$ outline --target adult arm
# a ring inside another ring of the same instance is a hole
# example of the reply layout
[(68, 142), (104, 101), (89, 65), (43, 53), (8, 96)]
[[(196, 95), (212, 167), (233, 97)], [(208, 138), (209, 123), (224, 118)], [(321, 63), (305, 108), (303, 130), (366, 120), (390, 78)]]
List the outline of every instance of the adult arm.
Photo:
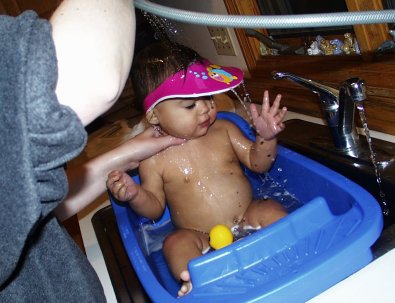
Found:
[(100, 155), (80, 166), (71, 166), (67, 171), (70, 190), (65, 200), (56, 208), (56, 215), (60, 220), (64, 220), (80, 211), (88, 205), (106, 190), (106, 185), (107, 175), (114, 170), (126, 171), (138, 167), (139, 162), (149, 157), (170, 146), (183, 143), (185, 140), (169, 136), (161, 137), (156, 137), (153, 129), (149, 128), (141, 134), (124, 143), (118, 147), (101, 155)]
[(53, 28), (53, 38), (56, 50), (58, 62), (58, 80), (56, 88), (56, 92), (59, 102), (72, 108), (77, 114), (85, 126), (111, 107), (118, 98), (123, 89), (130, 70), (133, 55), (135, 34), (135, 20), (133, 0), (125, 0), (100, 1), (94, 0), (65, 0), (56, 10), (50, 20)]
[[(52, 27), (52, 32), (58, 63), (58, 79), (56, 89), (57, 98), (61, 104), (68, 106), (74, 110), (84, 125), (88, 124), (112, 106), (118, 98), (123, 88), (130, 70), (134, 47), (135, 31), (135, 19), (133, 1), (129, 0), (99, 1), (93, 0), (64, 0), (56, 10), (50, 20)], [(101, 194), (105, 189), (105, 179), (112, 166), (136, 165), (139, 159), (130, 154), (130, 158), (135, 161), (127, 161), (122, 153), (129, 146), (125, 144), (120, 147), (98, 157), (79, 167), (71, 167), (67, 170), (70, 191), (66, 199), (57, 209), (57, 215), (63, 220), (76, 213)]]

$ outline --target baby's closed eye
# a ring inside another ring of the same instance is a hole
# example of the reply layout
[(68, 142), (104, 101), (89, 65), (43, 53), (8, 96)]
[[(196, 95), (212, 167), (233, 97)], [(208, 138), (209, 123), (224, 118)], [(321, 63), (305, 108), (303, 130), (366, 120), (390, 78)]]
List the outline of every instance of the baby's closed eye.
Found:
[(186, 109), (193, 109), (196, 105), (194, 101), (193, 103), (185, 106)]

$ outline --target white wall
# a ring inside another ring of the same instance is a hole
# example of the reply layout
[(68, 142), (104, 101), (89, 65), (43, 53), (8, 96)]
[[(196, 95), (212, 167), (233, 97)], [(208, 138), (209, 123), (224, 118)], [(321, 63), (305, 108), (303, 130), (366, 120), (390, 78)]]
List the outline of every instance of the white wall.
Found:
[[(218, 55), (211, 40), (207, 26), (189, 24), (172, 21), (180, 30), (180, 39), (177, 41), (192, 48), (202, 56), (208, 59), (213, 63), (225, 66), (235, 66), (240, 68), (245, 71), (248, 70), (233, 28), (229, 28), (230, 36), (236, 52), (236, 56), (228, 56)], [(164, 6), (173, 7), (184, 10), (215, 14), (228, 14), (225, 6), (223, 0), (155, 0), (154, 2)]]

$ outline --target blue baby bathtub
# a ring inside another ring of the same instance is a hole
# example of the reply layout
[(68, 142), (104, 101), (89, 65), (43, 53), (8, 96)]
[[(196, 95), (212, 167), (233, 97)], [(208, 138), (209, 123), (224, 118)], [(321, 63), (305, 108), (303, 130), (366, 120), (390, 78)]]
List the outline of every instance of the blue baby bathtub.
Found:
[[(376, 200), (366, 191), (345, 177), (309, 159), (279, 145), (277, 161), (268, 174), (255, 174), (245, 168), (245, 172), (251, 183), (256, 197), (265, 197), (270, 196), (282, 202), (290, 211), (289, 215), (268, 227), (258, 231), (222, 249), (214, 251), (190, 261), (189, 268), (193, 283), (193, 290), (187, 295), (181, 298), (176, 298), (179, 285), (169, 272), (161, 250), (161, 240), (172, 228), (168, 209), (159, 221), (154, 222), (136, 215), (130, 208), (110, 197), (122, 240), (130, 260), (143, 286), (153, 302), (161, 303), (174, 302), (277, 302), (305, 302), (368, 264), (373, 259), (370, 247), (380, 235), (383, 224), (381, 210)], [(247, 137), (254, 139), (255, 135), (248, 123), (236, 114), (222, 112), (218, 114), (218, 119), (227, 119), (237, 124)], [(138, 176), (134, 175), (135, 182), (139, 182)], [(274, 185), (275, 189), (267, 192)]]

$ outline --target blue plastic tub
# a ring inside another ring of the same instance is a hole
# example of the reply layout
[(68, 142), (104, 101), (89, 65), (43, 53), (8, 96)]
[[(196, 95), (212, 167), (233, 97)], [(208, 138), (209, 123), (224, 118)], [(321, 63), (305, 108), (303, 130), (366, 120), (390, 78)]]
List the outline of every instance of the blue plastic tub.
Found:
[[(305, 302), (368, 264), (373, 259), (370, 247), (380, 235), (383, 224), (381, 210), (377, 202), (367, 191), (348, 179), (314, 161), (279, 145), (278, 157), (273, 167), (267, 175), (256, 174), (244, 169), (254, 189), (255, 196), (273, 195), (273, 191), (267, 193), (265, 188), (276, 184), (273, 197), (279, 199), (291, 212), (288, 216), (266, 228), (258, 231), (222, 249), (207, 254), (190, 261), (189, 268), (193, 283), (193, 291), (182, 298), (177, 298), (178, 283), (170, 274), (160, 249), (161, 239), (172, 228), (168, 210), (157, 223), (138, 216), (128, 207), (117, 202), (110, 196), (121, 236), (129, 258), (142, 284), (152, 301), (159, 303), (174, 302), (294, 302)], [(218, 118), (232, 120), (251, 140), (255, 136), (253, 130), (241, 117), (231, 113), (219, 113)], [(281, 196), (275, 197), (278, 191), (282, 191)], [(133, 177), (138, 181), (138, 176)]]

